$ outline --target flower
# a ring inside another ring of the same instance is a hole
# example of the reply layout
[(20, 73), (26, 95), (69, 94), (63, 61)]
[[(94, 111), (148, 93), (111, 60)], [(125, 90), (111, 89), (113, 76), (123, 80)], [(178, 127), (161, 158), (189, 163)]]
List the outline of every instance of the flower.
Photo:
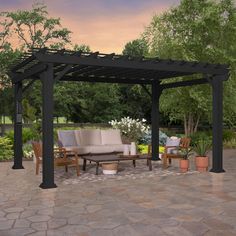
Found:
[(116, 129), (119, 129), (122, 133), (124, 135), (130, 139), (130, 141), (134, 141), (136, 142), (148, 132), (150, 128), (146, 123), (146, 121), (145, 119), (139, 120), (141, 119), (133, 119), (129, 117), (122, 117), (120, 121), (114, 120), (109, 121), (109, 125), (110, 123), (112, 127)]

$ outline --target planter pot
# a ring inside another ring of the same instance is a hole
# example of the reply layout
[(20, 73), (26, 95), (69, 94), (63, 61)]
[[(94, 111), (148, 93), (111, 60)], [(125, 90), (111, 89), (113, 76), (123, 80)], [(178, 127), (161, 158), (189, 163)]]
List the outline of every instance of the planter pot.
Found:
[(183, 173), (188, 171), (189, 167), (189, 160), (182, 160), (184, 159), (180, 160), (179, 165), (180, 167), (180, 171)]
[(118, 168), (118, 163), (103, 163), (102, 166), (103, 174), (108, 175), (112, 175), (117, 174)]
[(196, 170), (200, 172), (206, 172), (208, 170), (209, 162), (209, 158), (207, 157), (202, 157), (199, 156), (195, 157)]

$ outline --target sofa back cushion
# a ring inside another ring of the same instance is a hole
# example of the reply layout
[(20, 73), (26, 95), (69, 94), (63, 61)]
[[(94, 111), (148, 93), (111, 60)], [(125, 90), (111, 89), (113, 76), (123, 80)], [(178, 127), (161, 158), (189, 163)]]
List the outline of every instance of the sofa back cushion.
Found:
[(101, 140), (103, 145), (116, 144), (122, 144), (121, 135), (120, 130), (116, 129), (110, 129), (108, 130), (101, 130)]
[(79, 146), (83, 145), (82, 144), (81, 139), (80, 135), (81, 137), (80, 132), (82, 130), (75, 130), (74, 133), (75, 131), (75, 136), (78, 147)]
[(58, 137), (60, 144), (62, 144), (63, 147), (76, 146), (77, 146), (77, 142), (75, 137), (75, 133), (74, 130), (58, 130)]
[(102, 144), (101, 139), (101, 130), (97, 129), (89, 129), (87, 130), (83, 129), (79, 131), (79, 141), (80, 141), (82, 146), (91, 145), (100, 145)]

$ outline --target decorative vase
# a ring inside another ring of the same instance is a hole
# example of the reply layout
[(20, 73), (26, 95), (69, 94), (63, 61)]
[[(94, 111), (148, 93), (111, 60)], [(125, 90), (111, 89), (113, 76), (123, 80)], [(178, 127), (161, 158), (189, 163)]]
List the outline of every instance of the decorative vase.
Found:
[(196, 170), (200, 172), (206, 172), (208, 169), (209, 163), (209, 159), (206, 155), (206, 157), (197, 156), (196, 158), (195, 156), (195, 160)]
[(137, 154), (136, 150), (136, 146), (135, 142), (131, 142), (130, 151), (130, 155), (136, 155)]
[(124, 145), (124, 148), (123, 155), (129, 155), (129, 145)]
[(179, 163), (180, 167), (180, 171), (183, 173), (187, 172), (189, 168), (189, 160), (186, 160), (182, 159), (182, 161), (181, 159)]

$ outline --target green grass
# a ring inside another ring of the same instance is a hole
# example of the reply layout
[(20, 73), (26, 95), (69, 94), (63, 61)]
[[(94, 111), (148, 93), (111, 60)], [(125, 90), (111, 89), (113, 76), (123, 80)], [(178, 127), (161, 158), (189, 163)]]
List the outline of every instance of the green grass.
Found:
[[(12, 124), (12, 120), (10, 119), (11, 118), (6, 116), (5, 119), (5, 123), (8, 124)], [(0, 117), (0, 123), (3, 123), (3, 117)]]
[[(66, 122), (66, 118), (64, 117), (60, 117), (59, 116), (58, 121), (60, 124), (65, 124)], [(11, 121), (10, 117), (6, 116), (5, 119), (5, 124), (12, 124), (12, 119)], [(0, 124), (4, 123), (3, 122), (3, 116), (1, 120), (1, 116), (0, 118)], [(54, 119), (54, 123), (57, 123), (57, 119), (55, 117)], [(73, 122), (69, 122), (67, 123), (71, 123)]]

